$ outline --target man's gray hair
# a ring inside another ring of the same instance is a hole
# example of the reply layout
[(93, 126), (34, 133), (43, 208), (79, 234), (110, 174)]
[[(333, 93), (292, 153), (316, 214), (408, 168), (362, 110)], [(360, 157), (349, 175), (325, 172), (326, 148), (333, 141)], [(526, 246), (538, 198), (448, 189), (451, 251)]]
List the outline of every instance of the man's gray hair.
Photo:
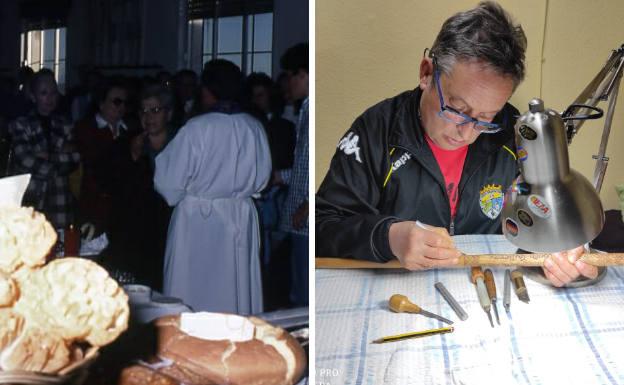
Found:
[(145, 100), (153, 97), (157, 99), (160, 103), (160, 107), (173, 108), (174, 97), (171, 91), (166, 87), (162, 85), (158, 84), (154, 84), (145, 87), (141, 93), (140, 100), (141, 102)]
[(525, 77), (525, 55), (527, 40), (523, 30), (519, 24), (515, 24), (510, 15), (497, 3), (486, 1), (472, 9), (455, 14), (445, 21), (429, 53), (435, 57), (439, 68), (441, 72), (448, 74), (457, 61), (483, 62), (487, 66), (502, 75), (512, 77), (515, 88)]

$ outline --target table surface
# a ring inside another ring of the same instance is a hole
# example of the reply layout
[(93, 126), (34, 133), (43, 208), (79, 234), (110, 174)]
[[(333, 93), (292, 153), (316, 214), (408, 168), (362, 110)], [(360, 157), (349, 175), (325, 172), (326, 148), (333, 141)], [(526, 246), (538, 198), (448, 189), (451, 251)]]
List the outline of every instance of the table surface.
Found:
[[(366, 384), (370, 385), (447, 384), (580, 384), (624, 384), (624, 330), (624, 267), (608, 267), (606, 277), (596, 285), (574, 289), (563, 289), (542, 285), (525, 278), (531, 302), (525, 305), (512, 293), (510, 312), (506, 313), (502, 303), (504, 268), (492, 268), (498, 291), (498, 307), (501, 324), (492, 329), (478, 301), (475, 288), (469, 279), (469, 268), (411, 272), (395, 270), (316, 270), (316, 382), (320, 385)], [(372, 340), (385, 336), (445, 326), (442, 322), (419, 315), (393, 313), (386, 307), (390, 296), (397, 293), (405, 295), (424, 309), (454, 321), (454, 333), (382, 344), (372, 344)], [(493, 253), (513, 253), (517, 249), (501, 235), (454, 236), (455, 245), (466, 254)], [(434, 287), (435, 282), (442, 282), (469, 315), (467, 320), (461, 322)]]

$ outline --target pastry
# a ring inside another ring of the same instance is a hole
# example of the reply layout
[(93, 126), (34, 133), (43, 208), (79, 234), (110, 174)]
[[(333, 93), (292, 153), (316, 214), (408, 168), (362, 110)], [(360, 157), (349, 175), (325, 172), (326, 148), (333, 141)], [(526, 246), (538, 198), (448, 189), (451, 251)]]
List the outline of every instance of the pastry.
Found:
[(85, 341), (95, 346), (107, 345), (120, 335), (127, 327), (129, 315), (128, 299), (125, 293), (103, 268), (90, 260), (78, 258), (65, 258), (52, 261), (44, 267), (18, 277), (19, 288), (22, 294), (14, 307), (15, 311), (40, 326), (44, 330), (54, 331), (67, 340)]

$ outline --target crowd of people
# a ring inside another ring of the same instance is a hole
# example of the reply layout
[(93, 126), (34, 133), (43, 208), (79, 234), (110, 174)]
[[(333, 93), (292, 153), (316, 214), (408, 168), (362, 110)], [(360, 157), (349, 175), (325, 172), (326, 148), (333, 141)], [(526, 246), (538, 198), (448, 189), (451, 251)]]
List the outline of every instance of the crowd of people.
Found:
[[(267, 274), (276, 263), (282, 264), (292, 290), (286, 301), (272, 301), (277, 306), (307, 305), (307, 167), (308, 159), (307, 101), (308, 45), (300, 44), (286, 51), (281, 61), (283, 72), (276, 81), (264, 73), (253, 73), (245, 77), (237, 65), (224, 59), (214, 59), (206, 63), (200, 75), (186, 69), (173, 74), (164, 71), (152, 76), (135, 77), (105, 76), (95, 70), (84, 71), (79, 85), (61, 95), (53, 71), (44, 68), (35, 73), (28, 67), (21, 68), (16, 79), (3, 79), (0, 91), (0, 136), (7, 145), (2, 152), (2, 175), (32, 174), (23, 203), (43, 212), (57, 230), (93, 223), (96, 235), (106, 233), (110, 245), (100, 254), (101, 263), (114, 275), (123, 274), (126, 283), (141, 283), (181, 299), (193, 309), (247, 314), (263, 312), (262, 281), (284, 279)], [(290, 244), (296, 253), (303, 253), (300, 236), (306, 237), (305, 255), (292, 255)], [(305, 275), (305, 283), (295, 282)]]

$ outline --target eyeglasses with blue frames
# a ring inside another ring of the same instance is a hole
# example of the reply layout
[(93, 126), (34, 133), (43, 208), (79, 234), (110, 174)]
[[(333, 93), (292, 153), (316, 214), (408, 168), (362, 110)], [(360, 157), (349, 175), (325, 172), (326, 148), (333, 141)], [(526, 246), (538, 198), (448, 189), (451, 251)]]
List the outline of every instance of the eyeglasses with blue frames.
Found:
[(460, 112), (453, 108), (445, 104), (442, 93), (440, 82), (440, 74), (435, 57), (432, 58), (434, 69), (434, 79), (435, 81), (440, 103), (440, 111), (438, 112), (438, 116), (445, 120), (455, 124), (455, 125), (460, 126), (472, 124), (474, 129), (482, 133), (486, 133), (491, 134), (499, 132), (502, 128), (497, 124), (478, 120), (470, 116)]

